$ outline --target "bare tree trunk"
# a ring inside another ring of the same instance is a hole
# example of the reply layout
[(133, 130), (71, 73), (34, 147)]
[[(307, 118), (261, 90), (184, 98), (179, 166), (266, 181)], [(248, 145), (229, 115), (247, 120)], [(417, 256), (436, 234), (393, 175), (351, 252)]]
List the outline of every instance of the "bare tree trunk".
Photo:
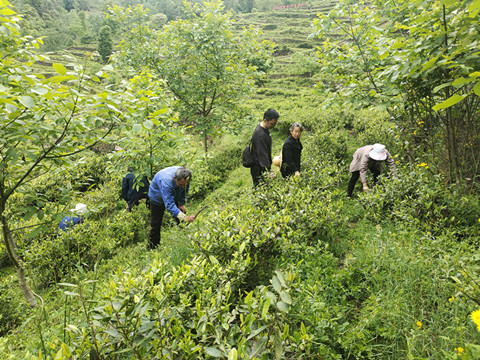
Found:
[(207, 147), (208, 138), (207, 133), (208, 132), (204, 131), (204, 140), (203, 138), (204, 146), (204, 150), (206, 154), (208, 151), (208, 145)]
[(9, 229), (7, 221), (3, 215), (1, 217), (2, 229), (4, 240), (9, 257), (13, 263), (17, 271), (19, 282), (20, 287), (26, 299), (31, 307), (37, 307), (38, 305), (33, 293), (27, 283), (22, 263), (21, 262), (16, 254), (16, 247), (11, 233)]

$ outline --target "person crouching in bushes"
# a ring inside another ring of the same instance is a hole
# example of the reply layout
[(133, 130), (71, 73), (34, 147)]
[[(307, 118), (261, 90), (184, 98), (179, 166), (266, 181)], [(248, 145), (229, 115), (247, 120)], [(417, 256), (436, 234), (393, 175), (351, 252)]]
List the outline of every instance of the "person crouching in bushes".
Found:
[(303, 130), (303, 126), (299, 123), (295, 121), (290, 128), (290, 134), (284, 143), (282, 149), (281, 158), (281, 162), (280, 171), (284, 179), (285, 178), (293, 174), (296, 176), (300, 176), (301, 157), (301, 153), (303, 148), (300, 138)]
[(84, 216), (87, 211), (87, 207), (85, 204), (79, 203), (77, 204), (76, 204), (75, 208), (70, 210), (75, 215), (79, 215), (77, 216), (65, 216), (60, 222), (58, 226), (59, 230), (66, 231), (70, 228), (76, 225), (80, 224), (84, 222)]
[(391, 168), (395, 176), (397, 172), (395, 162), (383, 144), (376, 144), (372, 145), (367, 145), (357, 149), (353, 155), (353, 159), (350, 165), (349, 171), (352, 173), (348, 186), (347, 195), (351, 197), (357, 181), (359, 177), (360, 177), (364, 192), (368, 190), (367, 181), (367, 169), (373, 174), (373, 181), (374, 185), (377, 183), (378, 177), (383, 171), (383, 161), (385, 161)]
[(140, 200), (146, 198), (146, 203), (148, 209), (149, 206), (148, 191), (149, 187), (149, 183), (148, 179), (145, 174), (139, 182), (133, 172), (133, 168), (129, 168), (129, 173), (123, 178), (122, 183), (122, 192), (121, 196), (126, 202), (126, 206), (127, 212), (131, 212), (132, 207), (138, 205)]

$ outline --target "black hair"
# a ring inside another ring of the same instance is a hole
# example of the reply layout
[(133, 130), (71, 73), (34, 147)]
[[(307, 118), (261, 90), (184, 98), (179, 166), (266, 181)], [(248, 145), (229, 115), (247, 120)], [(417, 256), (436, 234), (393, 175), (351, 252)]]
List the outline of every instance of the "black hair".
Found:
[(268, 121), (275, 120), (276, 120), (280, 117), (279, 113), (275, 110), (270, 108), (264, 113), (263, 119)]

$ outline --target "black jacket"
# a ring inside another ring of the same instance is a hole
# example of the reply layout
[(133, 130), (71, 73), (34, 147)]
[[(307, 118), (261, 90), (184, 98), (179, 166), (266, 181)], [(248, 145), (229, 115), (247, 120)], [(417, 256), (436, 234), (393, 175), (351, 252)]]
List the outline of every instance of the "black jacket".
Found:
[(295, 173), (296, 171), (300, 171), (301, 161), (301, 154), (303, 147), (300, 140), (296, 140), (290, 135), (286, 140), (283, 145), (282, 150), (282, 160), (281, 173), (284, 178), (290, 175)]
[(145, 175), (140, 182), (136, 181), (135, 177), (133, 172), (129, 172), (123, 179), (122, 184), (122, 198), (129, 203), (133, 203), (134, 201), (142, 198), (146, 198), (148, 194), (149, 184), (148, 178)]
[(269, 130), (264, 128), (260, 125), (258, 125), (253, 134), (252, 139), (252, 153), (254, 160), (254, 167), (259, 167), (264, 171), (266, 169), (271, 170), (272, 158), (271, 159), (272, 139)]

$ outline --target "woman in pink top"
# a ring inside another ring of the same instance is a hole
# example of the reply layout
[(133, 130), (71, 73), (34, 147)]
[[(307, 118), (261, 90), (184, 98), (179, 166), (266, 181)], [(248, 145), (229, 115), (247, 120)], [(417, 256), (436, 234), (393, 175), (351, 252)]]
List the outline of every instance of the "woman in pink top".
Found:
[(373, 175), (374, 184), (376, 184), (378, 176), (383, 172), (383, 161), (386, 161), (389, 166), (391, 166), (393, 172), (396, 176), (396, 167), (395, 162), (383, 144), (376, 144), (372, 145), (368, 145), (357, 149), (354, 154), (349, 170), (352, 174), (348, 186), (347, 193), (349, 197), (351, 197), (356, 183), (359, 177), (360, 177), (363, 187), (363, 191), (368, 191), (367, 180), (367, 170), (371, 171)]

